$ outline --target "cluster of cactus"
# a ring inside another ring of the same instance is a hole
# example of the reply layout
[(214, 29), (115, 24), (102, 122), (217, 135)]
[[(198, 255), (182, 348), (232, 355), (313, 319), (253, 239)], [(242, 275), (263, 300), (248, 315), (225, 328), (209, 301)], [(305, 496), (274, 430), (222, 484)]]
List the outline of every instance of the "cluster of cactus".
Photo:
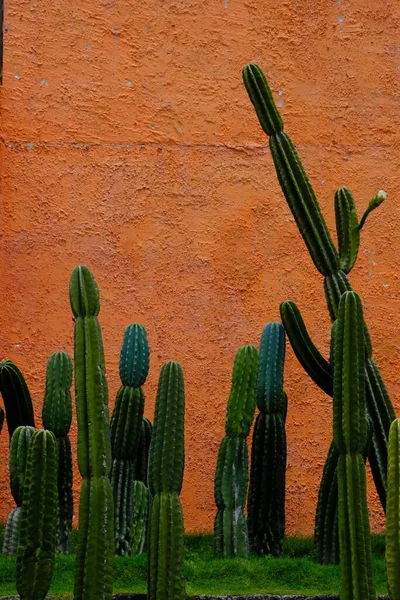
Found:
[(79, 538), (77, 554), (74, 593), (75, 600), (111, 600), (114, 546), (113, 494), (109, 477), (111, 466), (111, 450), (108, 417), (108, 396), (103, 346), (100, 326), (97, 318), (100, 308), (99, 291), (92, 274), (86, 266), (78, 266), (73, 271), (70, 283), (70, 303), (75, 320), (74, 347), (75, 396), (78, 427), (78, 466), (83, 479), (80, 498), (79, 517)]
[(132, 520), (130, 530), (130, 536), (131, 554), (135, 555), (140, 554), (144, 551), (146, 542), (150, 497), (150, 493), (148, 487), (148, 463), (152, 432), (152, 423), (145, 417), (143, 417), (140, 439), (135, 462), (135, 479), (133, 488), (132, 499), (133, 506), (132, 511)]
[(72, 406), (70, 390), (72, 383), (72, 363), (70, 357), (64, 352), (56, 352), (50, 356), (47, 364), (45, 394), (42, 415), (43, 426), (56, 436), (58, 451), (58, 499), (59, 513), (57, 533), (57, 543), (58, 551), (62, 553), (68, 553), (71, 548), (72, 522), (73, 512), (72, 479), (72, 461), (71, 446), (68, 434), (70, 429), (72, 417)]
[(341, 600), (376, 600), (372, 567), (372, 556), (367, 503), (365, 466), (362, 453), (367, 443), (368, 433), (365, 386), (365, 349), (363, 312), (359, 296), (354, 292), (345, 292), (340, 299), (337, 319), (334, 325), (332, 335), (332, 352), (334, 368), (333, 421), (333, 431), (334, 441), (339, 454), (337, 473), (339, 504), (338, 508), (340, 560), (341, 565), (340, 596)]
[(235, 358), (232, 376), (232, 385), (227, 407), (227, 413), (225, 427), (225, 436), (220, 445), (215, 476), (214, 492), (217, 509), (214, 525), (214, 547), (217, 555), (226, 557), (233, 556), (244, 557), (248, 555), (249, 549), (248, 529), (244, 509), (247, 495), (248, 479), (248, 453), (246, 439), (249, 434), (254, 415), (256, 403), (256, 389), (258, 370), (258, 351), (253, 345), (240, 347)]
[(146, 331), (142, 325), (132, 324), (125, 329), (120, 358), (119, 372), (122, 385), (118, 391), (111, 421), (111, 441), (112, 459), (111, 480), (113, 492), (115, 521), (114, 525), (115, 553), (121, 555), (128, 555), (132, 552), (130, 539), (132, 524), (134, 505), (134, 489), (136, 490), (137, 500), (141, 499), (137, 486), (134, 486), (135, 476), (135, 465), (142, 429), (144, 405), (145, 399), (142, 387), (146, 379), (149, 368), (149, 349)]
[(150, 449), (148, 477), (150, 492), (152, 497), (150, 511), (148, 545), (148, 600), (184, 600), (186, 596), (183, 567), (184, 535), (183, 515), (179, 496), (182, 486), (184, 466), (184, 423), (185, 401), (183, 371), (177, 362), (167, 362), (162, 366), (157, 391), (153, 432)]
[[(20, 426), (28, 426), (35, 427), (34, 416), (32, 402), (30, 393), (24, 378), (18, 367), (10, 360), (2, 360), (0, 363), (0, 392), (3, 398), (7, 425), (10, 440), (16, 428)], [(1, 421), (1, 423), (4, 419), (4, 412)]]
[(16, 565), (16, 582), (20, 600), (44, 600), (50, 587), (54, 568), (56, 544), (56, 533), (58, 516), (57, 457), (57, 443), (53, 433), (45, 430), (39, 430), (34, 433), (29, 447), (24, 486), (23, 501), (21, 512), (19, 541)]
[(15, 429), (11, 438), (9, 461), (10, 486), (12, 494), (17, 507), (12, 509), (8, 516), (6, 524), (2, 550), (4, 554), (12, 555), (16, 554), (18, 545), (20, 520), (23, 501), (27, 461), (29, 447), (33, 436), (36, 430), (30, 426), (20, 426)]
[[(335, 248), (311, 185), (292, 141), (283, 129), (283, 122), (273, 99), (271, 91), (261, 69), (256, 64), (248, 64), (243, 69), (244, 84), (255, 109), (262, 128), (269, 138), (269, 143), (280, 185), (317, 270), (324, 276), (324, 291), (331, 319), (335, 321), (341, 294), (352, 289), (347, 276), (355, 264), (360, 242), (360, 232), (369, 213), (382, 203), (387, 195), (382, 191), (375, 194), (362, 218), (358, 219), (353, 197), (348, 187), (339, 189), (335, 196), (336, 223), (339, 249)], [(367, 328), (364, 322), (366, 355), (365, 370), (365, 380), (368, 413), (372, 421), (373, 433), (368, 455), (374, 480), (383, 508), (386, 504), (387, 460), (387, 445), (390, 425), (395, 417), (394, 410), (379, 370), (372, 357), (372, 347)], [(307, 372), (326, 393), (332, 395), (332, 370), (329, 362), (324, 359), (309, 337), (300, 314), (294, 303), (284, 303), (281, 310), (282, 320), (295, 353)], [(331, 482), (334, 490), (335, 467), (334, 463), (338, 458), (330, 451), (325, 471), (332, 478)], [(334, 518), (335, 512), (327, 505), (317, 512), (317, 520), (329, 514)], [(329, 502), (329, 494), (321, 494), (321, 498)], [(323, 531), (321, 524), (317, 522), (316, 529)], [(326, 530), (334, 528), (334, 519)], [(328, 541), (323, 539), (322, 544), (327, 546)]]
[(248, 507), (248, 526), (250, 547), (252, 551), (262, 555), (271, 554), (278, 557), (281, 553), (285, 529), (285, 486), (286, 464), (286, 439), (285, 424), (287, 409), (287, 398), (283, 388), (283, 374), (285, 354), (285, 336), (284, 329), (280, 323), (271, 322), (266, 325), (262, 333), (259, 354), (259, 370), (256, 401), (259, 412), (256, 420), (253, 434)]
[(386, 524), (386, 573), (389, 595), (392, 600), (400, 600), (400, 492), (400, 419), (395, 419), (391, 426), (389, 435), (388, 458), (388, 474), (387, 497)]

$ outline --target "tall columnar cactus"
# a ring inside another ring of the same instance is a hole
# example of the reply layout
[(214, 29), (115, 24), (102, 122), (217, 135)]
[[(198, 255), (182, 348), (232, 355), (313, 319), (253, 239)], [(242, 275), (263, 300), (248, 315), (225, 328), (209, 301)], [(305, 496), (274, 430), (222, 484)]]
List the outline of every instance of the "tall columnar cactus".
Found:
[(147, 534), (149, 512), (150, 494), (148, 487), (148, 468), (149, 452), (152, 434), (152, 423), (145, 417), (143, 417), (142, 423), (140, 440), (136, 455), (135, 466), (135, 479), (132, 496), (132, 519), (130, 531), (131, 549), (131, 554), (135, 555), (140, 554), (145, 550)]
[(78, 467), (83, 478), (80, 498), (79, 519), (79, 535), (74, 592), (74, 600), (111, 600), (114, 545), (113, 520), (113, 498), (109, 476), (111, 465), (111, 451), (108, 418), (108, 396), (103, 347), (100, 325), (97, 318), (100, 308), (98, 287), (89, 269), (85, 266), (78, 266), (73, 271), (70, 283), (70, 301), (75, 320), (75, 348), (74, 352), (75, 396), (78, 427)]
[(21, 512), (21, 508), (23, 501), (24, 486), (29, 445), (36, 430), (30, 426), (20, 426), (15, 429), (11, 439), (9, 460), (10, 486), (13, 497), (16, 504), (16, 508), (12, 509), (8, 516), (5, 531), (3, 543), (3, 553), (11, 555), (16, 553), (18, 544), (19, 534), (19, 527)]
[(21, 600), (41, 600), (45, 598), (50, 587), (54, 568), (56, 544), (56, 532), (58, 513), (57, 467), (57, 446), (55, 436), (51, 431), (39, 430), (34, 434), (29, 448), (24, 489), (24, 495), (21, 514), (20, 535), (17, 555), (16, 576), (17, 589)]
[(337, 472), (339, 499), (339, 537), (341, 572), (340, 600), (375, 600), (376, 596), (373, 579), (371, 546), (367, 504), (365, 467), (362, 452), (367, 443), (368, 429), (366, 414), (365, 383), (365, 348), (363, 315), (360, 297), (354, 292), (347, 292), (341, 296), (336, 324), (333, 335), (334, 373), (333, 420), (334, 443), (339, 453)]
[(246, 439), (249, 434), (254, 415), (256, 402), (256, 389), (258, 369), (258, 351), (253, 345), (240, 347), (236, 355), (234, 363), (230, 396), (228, 402), (225, 429), (226, 434), (220, 445), (215, 476), (214, 491), (217, 512), (214, 523), (214, 546), (216, 554), (222, 556), (248, 556), (249, 547), (248, 530), (244, 510), (246, 500), (248, 483), (248, 453)]
[(15, 429), (20, 426), (30, 426), (35, 427), (33, 409), (31, 397), (25, 380), (19, 368), (10, 360), (2, 360), (0, 363), (0, 392), (3, 398), (4, 403), (5, 413), (10, 440)]
[(148, 600), (182, 600), (186, 598), (183, 568), (184, 534), (183, 514), (179, 497), (183, 481), (184, 463), (184, 423), (185, 403), (183, 371), (177, 362), (167, 362), (162, 366), (157, 391), (153, 434), (150, 448), (149, 471), (149, 486), (152, 497), (150, 513), (148, 544)]
[(386, 518), (386, 570), (389, 594), (391, 600), (400, 600), (400, 497), (400, 419), (396, 419), (392, 423), (389, 436), (388, 479), (387, 507)]
[(72, 361), (66, 352), (56, 352), (50, 356), (47, 364), (45, 394), (42, 415), (43, 426), (54, 433), (57, 440), (58, 452), (58, 487), (59, 515), (57, 533), (57, 543), (58, 551), (62, 553), (68, 553), (71, 548), (72, 522), (73, 512), (72, 479), (72, 462), (71, 445), (68, 435), (72, 418), (72, 406), (70, 390), (72, 383)]
[(262, 555), (271, 554), (278, 557), (281, 553), (285, 529), (285, 485), (286, 463), (286, 442), (285, 423), (287, 408), (287, 399), (283, 387), (283, 376), (285, 352), (285, 335), (283, 325), (272, 322), (267, 324), (262, 332), (259, 355), (259, 369), (257, 391), (257, 405), (260, 412), (257, 417), (253, 434), (248, 505), (248, 522), (250, 549)]
[[(341, 295), (352, 290), (347, 276), (355, 262), (359, 246), (359, 234), (369, 213), (385, 200), (386, 194), (382, 191), (376, 193), (359, 222), (352, 195), (348, 188), (342, 188), (336, 192), (335, 205), (339, 251), (335, 248), (311, 185), (295, 148), (290, 138), (283, 129), (283, 122), (273, 99), (271, 91), (261, 69), (256, 64), (247, 64), (243, 70), (243, 80), (250, 98), (254, 106), (262, 128), (269, 137), (269, 143), (280, 185), (317, 270), (324, 276), (324, 287), (326, 299), (331, 318), (335, 320)], [(366, 386), (368, 411), (373, 423), (373, 437), (369, 454), (369, 459), (376, 487), (383, 506), (386, 504), (387, 444), (390, 424), (395, 417), (394, 411), (387, 391), (379, 371), (372, 357), (372, 348), (365, 324), (366, 368)], [(317, 377), (324, 378), (324, 374), (320, 372)]]
[(135, 466), (142, 429), (143, 415), (145, 398), (142, 388), (147, 376), (149, 368), (149, 349), (146, 331), (142, 325), (132, 324), (126, 328), (121, 351), (119, 372), (122, 384), (118, 392), (111, 422), (111, 443), (113, 463), (111, 473), (111, 480), (113, 491), (115, 521), (114, 525), (115, 553), (121, 555), (127, 555), (131, 554), (130, 536), (133, 514), (133, 485), (135, 477)]

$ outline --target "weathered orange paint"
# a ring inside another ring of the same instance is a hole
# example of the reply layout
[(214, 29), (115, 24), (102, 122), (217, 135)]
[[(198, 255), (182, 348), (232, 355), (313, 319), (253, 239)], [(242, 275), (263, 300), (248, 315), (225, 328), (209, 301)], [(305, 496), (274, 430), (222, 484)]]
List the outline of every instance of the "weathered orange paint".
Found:
[[(83, 0), (70, 2), (6, 0), (4, 85), (0, 91), (1, 123), (1, 192), (2, 196), (0, 316), (1, 355), (15, 360), (24, 372), (34, 396), (36, 416), (40, 415), (47, 355), (58, 349), (72, 352), (73, 324), (67, 295), (71, 268), (82, 262), (91, 266), (101, 288), (101, 314), (112, 405), (118, 385), (118, 355), (125, 325), (136, 320), (147, 326), (151, 349), (151, 370), (145, 389), (147, 397), (146, 415), (152, 417), (158, 372), (165, 359), (181, 361), (186, 379), (186, 465), (183, 499), (187, 531), (210, 531), (214, 514), (213, 479), (218, 445), (222, 437), (233, 357), (239, 345), (258, 342), (263, 324), (279, 318), (279, 302), (289, 298), (297, 301), (318, 345), (327, 354), (330, 325), (322, 293), (322, 278), (315, 271), (279, 189), (268, 148), (240, 79), (242, 65), (256, 60), (267, 73), (290, 134), (298, 146), (330, 227), (334, 229), (333, 191), (344, 183), (352, 187), (361, 213), (376, 190), (384, 188), (389, 200), (372, 215), (362, 235), (362, 250), (351, 280), (362, 295), (377, 358), (397, 408), (398, 394), (400, 280), (398, 268), (399, 228), (399, 79), (400, 53), (396, 43), (400, 17), (398, 1), (346, 0), (284, 0), (232, 0), (141, 2), (122, 0)], [(331, 435), (331, 402), (307, 378), (288, 349), (285, 384), (289, 400), (288, 423), (287, 520), (289, 533), (311, 534), (318, 484)], [(0, 435), (1, 518), (13, 505), (7, 487), (7, 434)], [(370, 483), (371, 509), (374, 529), (382, 528), (382, 514)], [(75, 500), (80, 479), (75, 471)], [(76, 443), (76, 425), (71, 436)]]

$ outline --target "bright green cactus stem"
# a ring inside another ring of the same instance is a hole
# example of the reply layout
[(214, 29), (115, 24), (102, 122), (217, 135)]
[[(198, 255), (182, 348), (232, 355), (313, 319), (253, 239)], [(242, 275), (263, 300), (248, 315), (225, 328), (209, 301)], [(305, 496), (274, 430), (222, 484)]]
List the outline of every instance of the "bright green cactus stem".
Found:
[(111, 600), (114, 545), (113, 520), (113, 499), (109, 476), (111, 465), (111, 451), (108, 418), (108, 396), (103, 347), (100, 327), (97, 317), (100, 307), (98, 286), (87, 266), (78, 266), (73, 271), (70, 283), (70, 301), (75, 320), (75, 342), (74, 357), (76, 410), (78, 425), (78, 467), (83, 478), (80, 498), (79, 519), (79, 539), (76, 563), (74, 594), (74, 600)]
[(3, 553), (11, 555), (16, 553), (18, 544), (19, 534), (19, 525), (21, 508), (23, 501), (24, 486), (29, 445), (36, 430), (30, 426), (20, 426), (15, 429), (11, 439), (9, 461), (10, 483), (11, 492), (15, 501), (17, 508), (12, 509), (8, 516), (3, 544)]
[(29, 448), (24, 489), (24, 497), (21, 513), (20, 532), (16, 568), (16, 584), (21, 600), (41, 600), (45, 598), (50, 587), (54, 568), (56, 544), (56, 531), (58, 515), (57, 466), (57, 444), (54, 434), (45, 430), (39, 430), (34, 434)]
[(285, 335), (283, 326), (279, 323), (271, 322), (266, 325), (262, 333), (259, 354), (259, 369), (257, 391), (257, 405), (260, 412), (257, 417), (253, 435), (248, 505), (248, 524), (250, 547), (254, 552), (263, 555), (271, 554), (278, 557), (281, 553), (285, 529), (285, 498), (286, 444), (285, 421), (287, 409), (287, 399), (283, 387), (283, 375), (285, 352)]
[(371, 546), (367, 504), (365, 467), (362, 452), (367, 444), (368, 434), (368, 424), (366, 416), (365, 381), (365, 350), (363, 314), (360, 298), (355, 292), (347, 292), (341, 296), (336, 325), (333, 335), (334, 375), (333, 424), (334, 442), (339, 454), (337, 473), (339, 497), (338, 513), (339, 517), (339, 537), (341, 572), (340, 600), (375, 600), (376, 596), (373, 579)]
[(70, 441), (68, 437), (72, 418), (72, 404), (70, 390), (72, 383), (72, 361), (66, 352), (56, 352), (50, 356), (47, 364), (45, 394), (42, 415), (43, 427), (53, 432), (57, 439), (58, 451), (58, 483), (59, 515), (57, 533), (57, 543), (58, 551), (62, 553), (68, 553), (71, 549), (73, 506), (72, 484), (73, 480), (72, 469), (72, 458)]
[(400, 571), (399, 567), (400, 563), (400, 418), (393, 421), (390, 429), (388, 453), (388, 481), (387, 500), (386, 523), (386, 570), (389, 594), (391, 600), (400, 600)]
[(4, 360), (0, 362), (0, 392), (3, 398), (4, 403), (5, 413), (10, 440), (15, 429), (20, 426), (30, 426), (35, 427), (33, 409), (30, 393), (24, 378), (18, 367), (10, 360)]
[(133, 485), (135, 474), (135, 462), (138, 457), (138, 449), (142, 432), (143, 415), (145, 398), (141, 387), (145, 382), (149, 368), (149, 349), (146, 331), (142, 325), (132, 324), (126, 328), (121, 351), (119, 368), (122, 385), (118, 391), (111, 422), (111, 443), (113, 463), (111, 473), (111, 480), (113, 492), (115, 520), (114, 527), (115, 553), (121, 555), (127, 555), (131, 554), (130, 536), (133, 514)]
[[(335, 248), (311, 185), (292, 141), (283, 129), (283, 123), (262, 70), (256, 64), (247, 64), (243, 70), (243, 80), (260, 122), (262, 128), (269, 137), (269, 143), (277, 174), (282, 190), (312, 259), (317, 269), (325, 278), (324, 286), (326, 299), (332, 320), (335, 320), (340, 297), (345, 291), (351, 291), (351, 287), (346, 275), (350, 271), (356, 260), (359, 244), (359, 233), (369, 213), (382, 203), (386, 196), (385, 192), (381, 191), (375, 194), (359, 223), (350, 191), (345, 187), (337, 191), (335, 205), (339, 252)], [(373, 423), (374, 431), (369, 454), (369, 459), (376, 487), (382, 504), (385, 509), (386, 498), (387, 444), (390, 425), (395, 417), (395, 413), (380, 373), (372, 358), (372, 349), (366, 327), (366, 345), (368, 356), (366, 367), (366, 382), (368, 411)]]
[(153, 434), (150, 448), (149, 469), (149, 486), (152, 497), (149, 522), (148, 551), (148, 600), (185, 600), (186, 596), (183, 567), (184, 537), (183, 515), (179, 496), (182, 486), (184, 467), (184, 424), (185, 402), (183, 371), (177, 362), (167, 362), (162, 367), (159, 380), (156, 401)]
[(248, 483), (248, 451), (246, 442), (254, 416), (256, 401), (256, 389), (258, 370), (258, 351), (253, 345), (240, 347), (236, 355), (233, 368), (231, 390), (228, 402), (225, 429), (226, 434), (220, 445), (215, 476), (214, 493), (217, 512), (214, 523), (214, 547), (217, 555), (226, 557), (235, 556), (248, 556), (249, 548), (248, 530), (244, 512)]

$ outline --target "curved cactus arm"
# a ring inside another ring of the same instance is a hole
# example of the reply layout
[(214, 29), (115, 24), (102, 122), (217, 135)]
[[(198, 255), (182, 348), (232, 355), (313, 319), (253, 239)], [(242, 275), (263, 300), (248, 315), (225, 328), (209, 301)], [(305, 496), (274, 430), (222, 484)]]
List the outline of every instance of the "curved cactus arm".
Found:
[(341, 270), (345, 273), (349, 273), (353, 267), (357, 258), (360, 242), (360, 233), (357, 214), (353, 196), (350, 190), (346, 187), (342, 187), (335, 192), (335, 206), (336, 224), (339, 252), (339, 262)]
[(332, 240), (316, 199), (314, 192), (295, 148), (289, 137), (283, 130), (283, 123), (273, 99), (271, 91), (263, 73), (259, 66), (254, 64), (247, 64), (243, 70), (243, 80), (247, 91), (254, 106), (262, 128), (270, 138), (270, 147), (280, 184), (290, 208), (316, 267), (324, 275), (337, 271), (339, 263), (338, 254)]
[(400, 563), (400, 418), (393, 421), (390, 429), (389, 440), (388, 481), (386, 535), (386, 570), (389, 592), (391, 600), (400, 600), (400, 571), (399, 567)]
[(0, 390), (4, 403), (6, 420), (10, 439), (15, 429), (19, 426), (23, 426), (27, 425), (35, 427), (34, 416), (31, 396), (23, 375), (17, 366), (10, 360), (4, 360), (0, 362)]
[(269, 322), (264, 328), (261, 337), (259, 355), (259, 370), (257, 388), (257, 405), (260, 410), (270, 413), (278, 412), (282, 411), (284, 399), (283, 384), (283, 376), (286, 344), (285, 335), (285, 331), (282, 325), (276, 322)]
[(237, 436), (246, 437), (248, 436), (253, 419), (256, 405), (256, 389), (259, 363), (258, 360), (258, 351), (253, 345), (240, 347), (237, 352), (235, 358), (232, 375), (232, 384), (227, 406), (227, 413), (225, 427), (226, 434), (231, 437)]
[(326, 393), (332, 397), (333, 393), (333, 376), (330, 364), (322, 355), (311, 340), (300, 312), (296, 304), (290, 301), (286, 301), (280, 305), (280, 312), (283, 324), (294, 352), (301, 365), (314, 382)]
[(365, 212), (362, 217), (358, 226), (359, 230), (361, 230), (364, 225), (367, 218), (369, 214), (383, 202), (387, 197), (386, 191), (380, 190), (374, 196), (370, 202)]

